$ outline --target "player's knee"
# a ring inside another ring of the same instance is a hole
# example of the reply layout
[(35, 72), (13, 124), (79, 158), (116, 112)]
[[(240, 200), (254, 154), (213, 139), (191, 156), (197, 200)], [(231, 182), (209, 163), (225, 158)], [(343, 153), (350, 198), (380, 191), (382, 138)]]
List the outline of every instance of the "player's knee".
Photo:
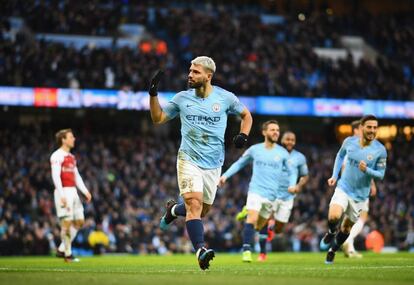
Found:
[(203, 206), (202, 212), (201, 213), (201, 217), (205, 217), (208, 213), (210, 209), (210, 207), (207, 207), (207, 208)]
[(278, 234), (282, 233), (284, 225), (285, 224), (278, 224), (280, 225), (276, 225), (274, 229), (274, 231), (277, 235)]
[(70, 225), (66, 224), (62, 224), (61, 228), (61, 232), (66, 235), (69, 234), (70, 234)]
[(341, 230), (343, 233), (349, 234), (351, 230), (352, 226), (346, 225), (342, 225)]
[(342, 213), (332, 212), (330, 212), (328, 216), (329, 223), (330, 222), (335, 223), (339, 222), (340, 219), (342, 215)]
[(360, 217), (359, 218), (365, 223), (367, 221), (368, 217), (368, 213), (366, 211), (362, 211), (360, 214)]
[(255, 230), (258, 231), (263, 230), (261, 229), (265, 226), (261, 225), (258, 221), (255, 226)]
[(345, 233), (350, 233), (351, 229), (354, 224), (351, 220), (347, 219), (345, 219), (341, 226), (341, 231)]
[(343, 210), (341, 206), (335, 204), (330, 206), (328, 216), (328, 220), (331, 222), (339, 222), (343, 214)]
[(79, 230), (83, 227), (84, 223), (84, 220), (76, 220), (73, 225), (77, 230)]
[(248, 215), (246, 219), (246, 223), (249, 223), (255, 225), (256, 228), (257, 226), (258, 218), (254, 216), (250, 216)]
[(192, 198), (194, 199), (189, 199), (185, 201), (186, 206), (187, 210), (188, 211), (192, 213), (201, 213), (202, 209), (202, 202), (197, 199), (196, 199)]

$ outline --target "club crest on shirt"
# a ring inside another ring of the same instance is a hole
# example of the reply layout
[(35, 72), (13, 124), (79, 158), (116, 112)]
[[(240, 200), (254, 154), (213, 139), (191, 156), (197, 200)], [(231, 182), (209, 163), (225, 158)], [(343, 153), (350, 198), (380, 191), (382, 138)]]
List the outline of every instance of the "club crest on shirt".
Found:
[(275, 161), (279, 161), (280, 160), (280, 156), (278, 155), (277, 154), (274, 158)]
[(218, 103), (214, 103), (212, 106), (213, 113), (214, 112), (219, 112), (221, 108), (220, 104)]
[(369, 161), (373, 160), (373, 155), (372, 154), (368, 154), (367, 157), (368, 162)]

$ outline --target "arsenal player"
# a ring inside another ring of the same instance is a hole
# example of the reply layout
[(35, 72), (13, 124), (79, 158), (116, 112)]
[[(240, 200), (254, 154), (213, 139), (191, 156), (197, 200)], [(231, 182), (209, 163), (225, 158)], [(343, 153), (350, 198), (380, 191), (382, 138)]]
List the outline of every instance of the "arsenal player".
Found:
[(78, 262), (79, 260), (72, 255), (71, 244), (75, 237), (79, 229), (83, 226), (84, 220), (84, 211), (83, 206), (77, 192), (77, 188), (85, 195), (87, 204), (91, 201), (92, 197), (85, 185), (77, 169), (75, 156), (70, 152), (75, 144), (75, 138), (71, 129), (62, 129), (56, 133), (56, 141), (59, 147), (51, 156), (50, 160), (51, 164), (52, 177), (55, 188), (54, 193), (54, 197), (56, 210), (61, 226), (61, 238), (62, 242), (58, 248), (57, 253), (57, 257), (64, 257), (65, 262)]

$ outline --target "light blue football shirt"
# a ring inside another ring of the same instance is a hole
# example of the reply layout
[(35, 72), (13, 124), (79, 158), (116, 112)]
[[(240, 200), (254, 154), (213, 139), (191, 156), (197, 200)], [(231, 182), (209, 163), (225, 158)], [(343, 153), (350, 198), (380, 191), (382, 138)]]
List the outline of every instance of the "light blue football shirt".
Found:
[[(295, 177), (295, 183), (297, 183), (299, 178), (308, 175), (308, 168), (306, 158), (302, 153), (293, 149), (289, 154), (289, 163), (293, 172), (293, 176)], [(278, 190), (277, 194), (277, 198), (285, 201), (293, 199), (296, 195), (288, 192), (289, 182), (289, 174), (287, 168), (282, 168), (282, 172)]]
[(295, 178), (293, 174), (293, 170), (288, 162), (289, 158), (289, 154), (285, 148), (277, 144), (271, 149), (267, 149), (264, 143), (260, 143), (252, 146), (246, 150), (242, 156), (234, 163), (231, 166), (223, 175), (228, 178), (232, 176), (249, 163), (253, 164), (252, 177), (249, 186), (249, 191), (257, 194), (273, 202), (277, 197), (277, 193), (283, 169), (286, 168), (289, 174), (289, 186), (295, 185)]
[[(360, 137), (356, 136), (352, 136), (345, 139), (336, 157), (332, 177), (337, 179), (345, 157), (347, 159), (345, 167), (338, 182), (338, 187), (354, 200), (358, 202), (364, 201), (369, 198), (371, 179), (383, 179), (385, 174), (387, 153), (385, 148), (378, 140), (373, 140), (368, 146), (362, 147), (360, 144)], [(362, 172), (359, 168), (359, 164), (363, 159), (367, 164), (367, 172)]]
[(234, 94), (217, 86), (213, 86), (212, 92), (205, 98), (201, 98), (196, 95), (195, 89), (191, 89), (177, 93), (167, 104), (163, 109), (169, 119), (174, 119), (179, 113), (181, 122), (181, 131), (182, 139), (178, 154), (179, 159), (187, 160), (204, 169), (214, 169), (222, 166), (224, 161), (224, 135), (227, 124), (227, 118), (230, 113), (239, 114), (243, 111), (245, 107)]

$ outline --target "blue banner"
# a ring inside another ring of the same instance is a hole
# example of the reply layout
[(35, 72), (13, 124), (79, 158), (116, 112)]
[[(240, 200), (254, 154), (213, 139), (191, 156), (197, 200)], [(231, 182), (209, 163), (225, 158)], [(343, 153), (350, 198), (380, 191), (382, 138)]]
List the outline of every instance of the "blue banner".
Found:
[[(253, 113), (263, 115), (305, 116), (328, 117), (360, 117), (366, 114), (373, 114), (380, 118), (410, 119), (414, 119), (414, 101), (396, 101), (349, 99), (307, 98), (265, 96), (250, 97), (243, 96), (239, 96), (240, 101)], [(45, 106), (63, 108), (115, 108), (119, 110), (149, 110), (149, 99), (147, 91), (134, 92), (129, 90), (78, 89), (55, 88), (50, 90), (46, 88), (34, 88), (10, 87), (0, 86), (0, 105), (7, 106)], [(162, 107), (166, 105), (176, 93), (172, 92), (159, 92), (159, 100)], [(47, 99), (50, 104), (35, 104), (41, 99), (43, 100)], [(39, 92), (46, 89), (51, 92)]]

